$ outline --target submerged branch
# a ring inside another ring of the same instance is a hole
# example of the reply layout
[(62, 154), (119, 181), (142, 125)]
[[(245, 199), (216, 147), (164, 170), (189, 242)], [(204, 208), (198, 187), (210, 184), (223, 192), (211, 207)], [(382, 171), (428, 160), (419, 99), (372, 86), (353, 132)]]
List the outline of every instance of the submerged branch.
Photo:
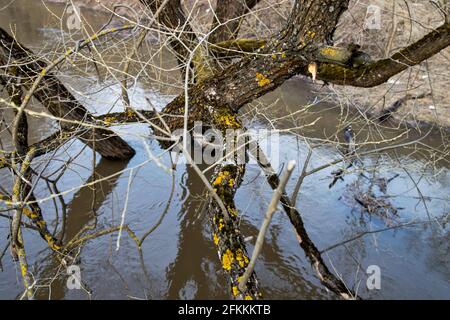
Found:
[[(302, 219), (301, 215), (292, 203), (286, 192), (281, 195), (280, 201), (287, 215), (297, 234), (297, 238), (300, 246), (311, 263), (319, 279), (324, 286), (333, 292), (345, 299), (352, 299), (359, 298), (344, 283), (329, 270), (322, 258), (321, 254), (309, 236)], [(263, 151), (258, 147), (249, 150), (254, 155), (263, 171), (265, 172), (267, 180), (273, 190), (277, 190), (280, 186), (280, 182), (279, 178), (266, 158)]]

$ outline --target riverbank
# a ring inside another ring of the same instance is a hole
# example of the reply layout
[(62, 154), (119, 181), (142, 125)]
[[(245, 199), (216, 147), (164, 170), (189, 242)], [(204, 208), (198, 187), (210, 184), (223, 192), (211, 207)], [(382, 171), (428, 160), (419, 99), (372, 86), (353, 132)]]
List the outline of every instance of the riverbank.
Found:
[[(370, 89), (338, 86), (331, 86), (326, 95), (332, 101), (339, 101), (342, 106), (370, 114), (379, 114), (399, 101), (404, 100), (400, 107), (392, 116), (397, 122), (420, 126), (424, 125), (436, 125), (440, 127), (450, 128), (450, 97), (448, 93), (450, 86), (450, 49), (449, 47), (427, 61), (392, 78), (385, 84)], [(399, 49), (418, 40), (425, 34), (442, 23), (442, 19), (437, 9), (430, 11), (428, 3), (413, 1), (413, 6), (409, 8), (402, 4), (386, 4), (382, 0), (352, 1), (349, 10), (344, 16), (335, 36), (336, 44), (357, 43), (376, 60), (387, 57)], [(241, 29), (241, 37), (265, 37), (281, 27), (289, 13), (291, 2), (280, 0), (275, 4), (262, 0), (255, 8), (255, 14), (247, 18)], [(196, 32), (207, 33), (212, 17), (213, 7), (216, 1), (198, 0), (182, 0), (185, 9), (191, 18)], [(128, 6), (128, 8), (119, 8), (118, 13), (133, 17), (133, 10), (140, 11), (142, 7), (138, 0), (102, 0), (101, 3), (95, 0), (73, 0), (83, 8), (108, 12), (118, 3)], [(381, 9), (380, 29), (368, 30), (363, 26), (368, 5), (378, 5)], [(66, 3), (66, 0), (48, 0), (52, 2)], [(319, 81), (318, 91), (322, 85)], [(423, 98), (413, 99), (419, 96)]]

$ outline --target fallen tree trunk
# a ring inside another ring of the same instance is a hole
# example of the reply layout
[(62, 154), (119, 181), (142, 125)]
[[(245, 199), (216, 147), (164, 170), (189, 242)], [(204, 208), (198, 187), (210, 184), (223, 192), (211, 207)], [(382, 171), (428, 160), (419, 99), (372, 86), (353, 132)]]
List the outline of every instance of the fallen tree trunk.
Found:
[[(80, 126), (84, 123), (94, 123), (94, 116), (82, 105), (78, 101), (59, 79), (55, 75), (51, 74), (45, 74), (37, 89), (33, 92), (33, 96), (54, 116), (74, 121), (80, 122)], [(28, 49), (24, 45), (19, 43), (4, 30), (0, 27), (0, 64), (5, 67), (13, 65), (16, 70), (17, 75), (23, 78), (21, 84), (29, 91), (35, 79), (47, 66), (44, 61), (40, 60)], [(95, 151), (99, 152), (104, 158), (115, 160), (125, 160), (133, 157), (135, 153), (134, 149), (130, 146), (121, 138), (113, 132), (105, 129), (88, 130), (83, 130), (82, 134), (78, 136), (80, 140), (91, 148), (95, 145)], [(61, 122), (60, 124), (63, 129), (68, 129), (75, 130), (75, 125)], [(1, 76), (8, 78), (7, 73)]]

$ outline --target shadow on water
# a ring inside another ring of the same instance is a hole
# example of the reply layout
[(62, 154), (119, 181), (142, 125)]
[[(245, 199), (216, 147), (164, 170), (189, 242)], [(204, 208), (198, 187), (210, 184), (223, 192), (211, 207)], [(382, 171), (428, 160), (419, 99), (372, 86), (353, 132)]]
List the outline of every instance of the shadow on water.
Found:
[[(98, 211), (115, 188), (121, 175), (117, 174), (127, 167), (128, 161), (112, 161), (102, 158), (95, 167), (92, 174), (86, 181), (86, 185), (78, 190), (74, 195), (71, 201), (66, 206), (66, 219), (63, 238), (65, 243), (69, 242), (77, 236), (83, 231), (89, 231), (85, 228), (96, 227), (92, 224), (96, 224)], [(68, 277), (60, 276), (52, 280), (48, 288), (38, 290), (37, 299), (64, 299), (67, 288), (66, 283)], [(45, 268), (39, 271), (40, 277), (45, 278), (52, 278), (55, 274), (55, 270), (61, 269), (61, 261), (52, 255), (50, 259), (51, 263), (45, 263)], [(106, 180), (101, 180), (109, 176), (114, 176)], [(61, 238), (60, 234), (57, 238)], [(63, 269), (63, 276), (65, 270)]]

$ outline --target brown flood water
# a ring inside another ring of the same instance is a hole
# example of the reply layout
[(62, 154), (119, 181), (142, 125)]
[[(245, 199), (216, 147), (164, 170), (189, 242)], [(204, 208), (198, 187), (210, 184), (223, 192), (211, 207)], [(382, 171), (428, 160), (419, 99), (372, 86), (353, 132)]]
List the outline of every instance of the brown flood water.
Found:
[[(67, 217), (64, 230), (66, 240), (73, 238), (85, 227), (94, 223), (93, 215), (97, 215), (97, 231), (120, 224), (130, 174), (132, 178), (125, 221), (139, 237), (158, 224), (143, 244), (143, 255), (139, 254), (135, 244), (125, 233), (121, 237), (120, 250), (116, 250), (117, 233), (87, 242), (80, 250), (78, 264), (81, 268), (82, 281), (92, 292), (91, 297), (84, 290), (68, 290), (66, 273), (36, 233), (26, 230), (24, 236), (31, 271), (40, 286), (37, 294), (39, 299), (229, 299), (228, 289), (212, 239), (205, 207), (207, 199), (205, 188), (193, 169), (181, 164), (173, 175), (163, 170), (153, 161), (149, 161), (145, 142), (154, 156), (161, 155), (160, 163), (170, 166), (169, 156), (148, 136), (150, 130), (144, 126), (124, 126), (116, 130), (137, 150), (137, 155), (128, 162), (113, 162), (98, 158), (92, 171), (92, 152), (77, 141), (72, 141), (56, 154), (56, 160), (49, 163), (44, 173), (50, 174), (69, 158), (79, 155), (56, 186), (62, 197), (53, 198), (45, 181), (39, 181), (35, 191), (51, 230), (61, 233), (61, 216), (65, 213)], [(414, 298), (450, 298), (450, 262), (449, 227), (435, 222), (370, 234), (329, 251), (323, 257), (327, 264), (364, 298), (393, 299)], [(280, 134), (280, 169), (286, 161), (293, 159), (302, 164), (307, 154), (307, 145), (301, 135), (316, 143), (321, 139), (336, 141), (335, 133), (345, 124), (361, 118), (356, 114), (333, 104), (332, 98), (314, 105), (305, 113), (300, 111), (300, 107), (313, 102), (321, 89), (312, 87), (299, 77), (286, 82), (282, 87), (254, 103), (259, 106), (261, 113), (257, 114), (246, 107), (243, 117), (250, 128), (270, 128), (264, 115), (279, 119), (273, 124), (279, 129), (299, 127)], [(386, 198), (400, 211), (395, 223), (438, 218), (450, 214), (450, 174), (448, 157), (433, 162), (422, 146), (397, 149), (398, 162), (389, 161), (395, 154), (361, 157), (366, 176), (372, 175), (368, 170), (376, 167), (377, 178), (389, 178), (397, 174), (401, 175), (388, 184)], [(321, 250), (361, 233), (386, 228), (387, 220), (365, 214), (349, 198), (356, 184), (364, 186), (367, 181), (356, 172), (347, 175), (330, 190), (330, 174), (336, 167), (323, 170), (305, 179), (297, 203), (310, 236)], [(299, 246), (291, 226), (283, 212), (276, 214), (269, 230), (256, 270), (264, 297), (270, 299), (335, 299), (334, 295), (321, 286)], [(4, 28), (15, 28), (18, 39), (37, 52), (49, 53), (52, 48), (62, 51), (70, 36), (68, 30), (62, 31), (57, 16), (61, 16), (64, 6), (27, 0), (0, 0), (0, 25)], [(113, 76), (102, 69), (100, 81), (92, 63), (65, 66), (59, 76), (91, 111), (99, 113), (121, 109), (120, 88)], [(156, 79), (159, 72), (146, 66), (135, 67), (145, 81), (136, 82), (131, 91), (132, 105), (145, 107), (147, 96), (157, 108), (163, 107), (181, 89), (163, 83), (173, 83), (175, 61), (167, 51), (153, 55), (150, 40), (145, 46), (150, 56), (169, 70)], [(272, 193), (258, 167), (248, 164), (244, 183), (237, 193), (236, 202), (242, 216), (241, 229), (245, 236), (256, 236)], [(21, 295), (23, 287), (17, 265), (7, 253), (1, 261), (0, 280), (0, 299), (15, 299)], [(377, 128), (366, 125), (355, 125), (360, 141), (376, 141), (382, 134), (386, 140), (405, 132), (402, 142), (416, 139), (426, 133), (386, 127), (380, 133)], [(329, 143), (315, 149), (309, 169), (317, 167), (339, 157), (338, 151)], [(30, 139), (36, 141), (48, 135), (56, 128), (51, 120), (32, 117)], [(381, 290), (366, 289), (366, 268), (375, 264), (381, 268)], [(445, 133), (434, 132), (420, 142), (442, 153), (448, 138)], [(85, 19), (95, 31), (107, 20), (107, 16), (83, 9)], [(123, 51), (103, 49), (106, 66), (116, 66), (123, 56)], [(6, 246), (9, 227), (6, 219), (0, 218), (0, 250)], [(5, 170), (0, 170), (0, 186), (7, 190), (11, 188), (11, 174)], [(4, 149), (10, 148), (10, 137), (3, 126), (0, 135)], [(34, 164), (35, 170), (44, 167), (49, 157), (41, 157)], [(301, 170), (301, 164), (290, 182), (288, 190), (292, 191)], [(111, 177), (91, 186), (76, 188), (100, 177)], [(416, 182), (426, 200), (426, 208), (420, 198), (412, 178)], [(2, 107), (0, 113), (8, 122), (13, 115)], [(315, 126), (303, 126), (320, 117)], [(247, 245), (250, 253), (253, 249), (254, 240)], [(401, 167), (407, 165), (409, 176)], [(36, 103), (33, 110), (42, 110)], [(119, 42), (127, 38), (125, 33)]]

